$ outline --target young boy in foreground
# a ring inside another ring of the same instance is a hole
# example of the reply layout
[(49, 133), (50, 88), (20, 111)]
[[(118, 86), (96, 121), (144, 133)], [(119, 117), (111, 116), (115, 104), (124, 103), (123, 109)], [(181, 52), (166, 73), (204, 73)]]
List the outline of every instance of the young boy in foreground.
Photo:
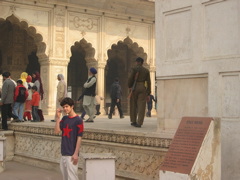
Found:
[(76, 114), (73, 108), (74, 108), (74, 102), (71, 98), (65, 97), (60, 104), (63, 108), (63, 110), (67, 115), (62, 117), (61, 121), (60, 118), (62, 114), (62, 110), (58, 109), (56, 111), (56, 116), (55, 133), (58, 134), (62, 131), (61, 150), (62, 157), (61, 158), (60, 163), (60, 167), (63, 177), (64, 180), (78, 180), (78, 160), (79, 152), (81, 145), (81, 141), (83, 133), (83, 122), (81, 118)]

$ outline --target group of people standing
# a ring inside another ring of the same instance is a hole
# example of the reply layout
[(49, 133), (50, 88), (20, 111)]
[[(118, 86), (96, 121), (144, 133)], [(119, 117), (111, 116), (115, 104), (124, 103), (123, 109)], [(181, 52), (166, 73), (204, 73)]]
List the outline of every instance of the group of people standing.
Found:
[[(148, 69), (142, 66), (144, 61), (140, 56), (136, 60), (136, 66), (132, 70), (131, 74), (128, 80), (128, 86), (130, 90), (130, 115), (131, 125), (135, 127), (141, 127), (143, 123), (145, 115), (146, 103), (147, 101), (148, 109), (146, 116), (151, 117), (152, 101), (156, 101), (151, 93), (151, 88), (150, 73)], [(83, 107), (86, 113), (90, 117), (84, 122), (94, 122), (95, 114), (95, 107), (96, 85), (97, 79), (95, 75), (97, 74), (97, 70), (93, 67), (89, 69), (89, 77), (84, 86), (85, 90), (78, 100), (83, 99)], [(108, 114), (108, 118), (111, 119), (116, 105), (119, 112), (120, 118), (124, 118), (123, 112), (121, 107), (122, 91), (118, 78), (115, 78), (110, 90), (111, 104), (110, 111)], [(97, 114), (100, 112), (98, 110)]]
[[(25, 72), (21, 73), (20, 79), (18, 79), (16, 83), (11, 77), (10, 71), (2, 73), (3, 79), (3, 83), (1, 93), (1, 100), (0, 100), (2, 120), (2, 130), (8, 130), (7, 120), (13, 118), (13, 122), (24, 122), (24, 120), (31, 120), (31, 122), (37, 122), (44, 119), (42, 114), (39, 110), (40, 100), (42, 100), (44, 94), (41, 80), (40, 75), (38, 72), (33, 73), (32, 76), (29, 75)], [(31, 117), (32, 114), (32, 119)]]

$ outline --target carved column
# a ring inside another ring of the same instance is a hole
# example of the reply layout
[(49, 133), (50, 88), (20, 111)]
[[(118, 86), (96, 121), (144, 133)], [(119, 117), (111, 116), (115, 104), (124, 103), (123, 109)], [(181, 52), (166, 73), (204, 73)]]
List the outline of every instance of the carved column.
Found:
[(54, 27), (53, 38), (54, 36), (53, 43), (53, 56), (57, 58), (65, 58), (66, 56), (66, 28), (67, 24), (66, 19), (67, 21), (66, 9), (63, 7), (59, 7), (57, 6), (54, 10)]
[[(99, 62), (98, 65), (98, 73), (97, 88), (97, 94), (101, 97), (106, 98), (104, 97), (105, 93), (105, 73), (104, 69), (106, 64), (104, 63), (106, 62)], [(100, 106), (100, 110), (101, 114), (105, 114), (104, 105), (104, 101), (101, 101)]]
[(49, 91), (49, 64), (48, 57), (43, 53), (38, 53), (37, 55), (39, 59), (40, 67), (41, 67), (40, 70), (40, 75), (42, 80), (43, 88), (44, 92), (43, 99), (41, 102), (40, 106), (41, 110), (42, 108), (43, 114), (48, 114), (48, 107)]
[(39, 59), (39, 61), (41, 65), (41, 77), (43, 82), (44, 90), (44, 98), (42, 102), (43, 106), (42, 105), (43, 112), (44, 114), (53, 115), (55, 114), (56, 104), (57, 85), (58, 81), (57, 78), (57, 74), (63, 74), (66, 82), (67, 82), (67, 66), (69, 62), (69, 58), (67, 57), (66, 44), (66, 15), (66, 11), (65, 7), (57, 6), (53, 9), (53, 13), (52, 30), (51, 35), (53, 38), (52, 44), (49, 45), (49, 51), (48, 56)]

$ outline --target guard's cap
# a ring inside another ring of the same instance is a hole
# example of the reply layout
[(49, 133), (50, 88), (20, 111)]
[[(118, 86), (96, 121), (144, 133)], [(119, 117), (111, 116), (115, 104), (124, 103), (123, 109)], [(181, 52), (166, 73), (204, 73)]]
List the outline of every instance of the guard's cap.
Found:
[(140, 57), (139, 57), (135, 60), (138, 62), (139, 62), (143, 63), (145, 61)]

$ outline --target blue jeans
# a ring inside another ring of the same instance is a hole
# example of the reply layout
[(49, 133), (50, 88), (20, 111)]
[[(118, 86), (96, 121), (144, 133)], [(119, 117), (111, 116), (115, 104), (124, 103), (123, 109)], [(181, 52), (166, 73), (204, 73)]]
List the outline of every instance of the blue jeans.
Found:
[(32, 106), (32, 113), (33, 121), (40, 121), (40, 118), (38, 114), (38, 106)]
[(13, 109), (13, 114), (17, 116), (19, 120), (23, 120), (23, 115), (24, 107), (24, 103), (20, 102), (14, 102)]

